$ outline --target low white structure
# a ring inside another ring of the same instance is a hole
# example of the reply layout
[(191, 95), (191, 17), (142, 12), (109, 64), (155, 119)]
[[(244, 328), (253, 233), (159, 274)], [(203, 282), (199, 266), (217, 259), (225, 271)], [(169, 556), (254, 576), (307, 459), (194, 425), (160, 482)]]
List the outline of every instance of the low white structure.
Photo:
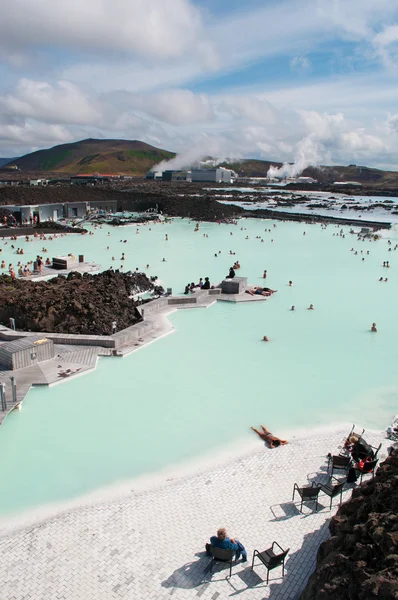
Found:
[(32, 186), (46, 186), (48, 182), (48, 180), (44, 179), (36, 179), (32, 180), (29, 180), (29, 185)]
[(361, 186), (363, 185), (359, 182), (353, 181), (337, 181), (333, 182), (333, 185), (346, 186)]
[(228, 183), (232, 183), (232, 179), (237, 176), (232, 170), (221, 167), (219, 167), (212, 169), (192, 169), (192, 182), (205, 182)]

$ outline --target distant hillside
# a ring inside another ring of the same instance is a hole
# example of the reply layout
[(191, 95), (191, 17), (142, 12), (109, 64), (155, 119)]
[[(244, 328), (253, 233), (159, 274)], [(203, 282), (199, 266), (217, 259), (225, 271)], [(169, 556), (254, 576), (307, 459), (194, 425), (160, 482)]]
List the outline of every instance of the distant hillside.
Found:
[(127, 174), (140, 176), (145, 174), (156, 164), (163, 160), (173, 158), (175, 153), (157, 148), (140, 141), (89, 139), (73, 143), (60, 145), (49, 149), (37, 151), (23, 156), (17, 159), (13, 159), (12, 164), (16, 165), (23, 171), (35, 172), (48, 171), (69, 174), (92, 174), (96, 173), (109, 174)]
[[(303, 171), (302, 175), (312, 177), (322, 183), (331, 183), (335, 181), (356, 181), (368, 185), (372, 185), (380, 187), (398, 187), (398, 172), (394, 171), (385, 171), (373, 168), (362, 166), (350, 165), (348, 166), (331, 166), (309, 167)], [(269, 167), (272, 165), (280, 167), (282, 163), (259, 160), (249, 159), (230, 163), (226, 162), (222, 163), (222, 166), (232, 169), (237, 172), (240, 176), (255, 177), (266, 177)]]
[(9, 163), (13, 163), (11, 162), (17, 160), (13, 158), (0, 158), (0, 168), (5, 165)]
[(323, 166), (318, 168), (310, 167), (303, 172), (303, 175), (316, 178), (318, 181), (328, 183), (336, 181), (356, 181), (365, 184), (398, 185), (398, 172), (391, 172), (363, 166), (350, 165), (348, 166)]
[[(162, 161), (175, 157), (175, 153), (157, 148), (140, 141), (95, 139), (87, 139), (74, 143), (59, 145), (49, 149), (37, 151), (15, 159), (0, 159), (0, 169), (2, 161), (8, 161), (10, 165), (17, 165), (22, 172), (38, 173), (42, 172), (63, 173), (67, 175), (74, 174), (92, 174), (96, 173), (109, 174), (125, 174), (143, 176), (155, 165)], [(302, 175), (315, 177), (320, 183), (328, 184), (336, 181), (357, 181), (367, 185), (378, 187), (398, 187), (398, 172), (386, 171), (361, 166), (352, 165), (348, 166), (331, 166), (311, 167), (305, 169)], [(249, 159), (243, 159), (237, 161), (220, 163), (225, 167), (232, 169), (243, 177), (266, 177), (271, 164), (280, 168), (281, 163), (267, 160)]]

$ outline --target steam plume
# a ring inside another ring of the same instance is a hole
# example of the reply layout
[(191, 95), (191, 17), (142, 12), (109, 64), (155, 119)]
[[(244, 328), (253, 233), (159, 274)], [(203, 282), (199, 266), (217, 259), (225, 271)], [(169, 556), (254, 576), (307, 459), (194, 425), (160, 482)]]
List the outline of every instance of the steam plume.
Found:
[(318, 166), (324, 158), (325, 152), (324, 146), (314, 136), (308, 136), (302, 139), (297, 145), (294, 162), (293, 164), (285, 163), (280, 167), (271, 166), (266, 175), (271, 178), (277, 178), (281, 179), (287, 177), (295, 177), (301, 174), (306, 167), (313, 166)]

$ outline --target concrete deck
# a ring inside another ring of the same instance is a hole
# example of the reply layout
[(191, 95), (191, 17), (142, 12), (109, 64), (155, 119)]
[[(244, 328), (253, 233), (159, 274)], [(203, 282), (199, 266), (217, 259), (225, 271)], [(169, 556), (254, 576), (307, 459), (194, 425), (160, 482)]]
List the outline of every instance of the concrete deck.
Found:
[(22, 279), (32, 280), (37, 281), (44, 281), (57, 276), (62, 275), (67, 276), (70, 272), (89, 273), (95, 273), (100, 271), (101, 265), (94, 262), (84, 262), (77, 265), (70, 269), (55, 269), (44, 265), (42, 270), (42, 274), (36, 274)]
[[(177, 310), (207, 308), (217, 301), (236, 302), (261, 302), (269, 298), (258, 295), (252, 296), (243, 292), (239, 294), (222, 294), (220, 289), (216, 287), (210, 290), (197, 290), (190, 295), (164, 297), (142, 306), (144, 321), (109, 336), (82, 335), (47, 333), (46, 337), (53, 340), (57, 354), (56, 358), (16, 371), (0, 371), (0, 381), (6, 382), (6, 391), (7, 411), (0, 411), (0, 426), (9, 411), (24, 400), (31, 386), (50, 385), (96, 368), (98, 356), (125, 356), (175, 330), (166, 316)], [(0, 343), (34, 335), (34, 333), (14, 331), (0, 324)], [(10, 377), (14, 376), (17, 389), (16, 403), (13, 401)]]
[[(337, 498), (330, 512), (328, 495), (319, 495), (319, 512), (314, 512), (314, 504), (305, 505), (301, 514), (297, 498), (292, 502), (293, 484), (305, 485), (327, 480), (327, 452), (337, 453), (350, 428), (349, 423), (343, 431), (315, 431), (305, 438), (290, 439), (289, 445), (273, 450), (266, 450), (259, 439), (257, 452), (195, 477), (174, 479), (148, 491), (134, 490), (135, 483), (126, 484), (126, 491), (121, 492), (118, 500), (108, 500), (98, 492), (98, 502), (59, 513), (29, 524), (6, 522), (0, 525), (0, 600), (221, 600), (236, 598), (244, 600), (297, 600), (315, 566), (316, 554), (320, 543), (329, 537), (328, 522), (337, 509)], [(236, 536), (247, 549), (249, 562), (234, 562), (231, 579), (227, 579), (230, 570), (219, 563), (211, 576), (209, 568), (210, 559), (204, 554), (204, 545), (220, 526), (225, 526), (232, 537)], [(266, 584), (266, 569), (257, 561), (253, 572), (250, 567), (253, 549), (266, 550), (274, 540), (290, 551), (287, 557), (285, 576), (282, 580), (280, 568), (270, 572), (270, 585)], [(364, 436), (374, 446), (383, 439), (378, 433)], [(351, 494), (349, 489), (343, 493), (343, 500), (347, 500)]]
[[(100, 351), (105, 350), (94, 347), (59, 346), (55, 345), (56, 356), (54, 358), (25, 368), (12, 371), (8, 370), (0, 371), (0, 381), (6, 382), (6, 393), (7, 411), (0, 411), (0, 425), (11, 410), (23, 401), (32, 386), (46, 385), (49, 386), (74, 376), (82, 374), (91, 370), (95, 369)], [(16, 402), (13, 401), (10, 377), (14, 377), (16, 385)]]

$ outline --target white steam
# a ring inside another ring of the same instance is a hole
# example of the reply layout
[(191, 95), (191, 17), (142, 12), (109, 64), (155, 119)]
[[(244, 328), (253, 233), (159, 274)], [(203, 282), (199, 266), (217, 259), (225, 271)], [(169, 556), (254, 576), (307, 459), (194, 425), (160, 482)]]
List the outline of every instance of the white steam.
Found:
[(326, 150), (323, 144), (314, 135), (309, 135), (301, 140), (297, 145), (293, 164), (285, 163), (280, 167), (271, 166), (266, 175), (271, 178), (277, 178), (281, 179), (287, 177), (295, 177), (299, 175), (309, 166), (318, 166), (325, 158)]
[(192, 147), (179, 154), (174, 158), (169, 160), (165, 160), (153, 166), (150, 171), (160, 172), (166, 170), (179, 170), (188, 169), (194, 167), (198, 167), (204, 164), (215, 167), (223, 162), (238, 162), (239, 159), (231, 157), (231, 152), (227, 153), (227, 149), (224, 145), (223, 140), (208, 137), (198, 143), (194, 143)]

